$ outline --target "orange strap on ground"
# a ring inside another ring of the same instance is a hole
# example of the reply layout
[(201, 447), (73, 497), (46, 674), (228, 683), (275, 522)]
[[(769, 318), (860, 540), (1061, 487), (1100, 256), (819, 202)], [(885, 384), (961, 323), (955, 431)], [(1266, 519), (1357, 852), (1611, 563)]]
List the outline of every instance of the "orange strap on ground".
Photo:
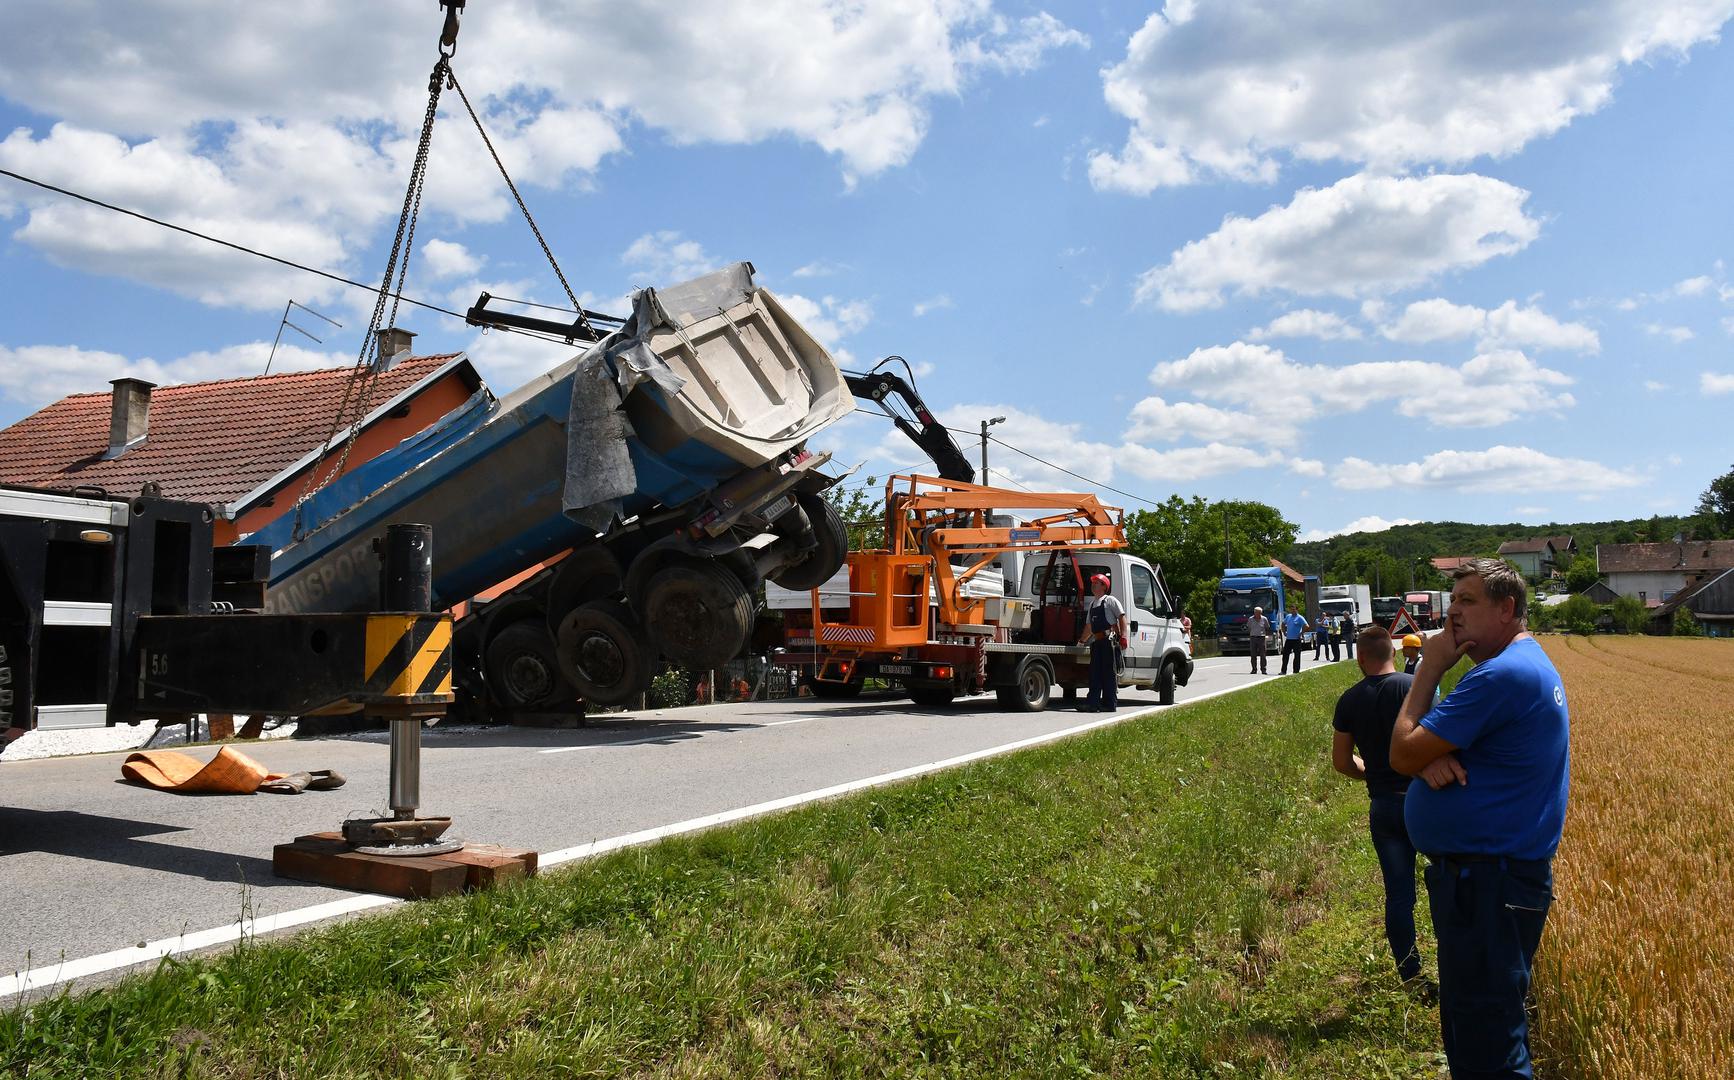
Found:
[(261, 764), (233, 747), (223, 746), (209, 762), (202, 762), (188, 754), (170, 750), (145, 751), (130, 754), (122, 764), (122, 776), (129, 781), (162, 790), (188, 794), (251, 794), (266, 780), (279, 778), (282, 774), (272, 774)]

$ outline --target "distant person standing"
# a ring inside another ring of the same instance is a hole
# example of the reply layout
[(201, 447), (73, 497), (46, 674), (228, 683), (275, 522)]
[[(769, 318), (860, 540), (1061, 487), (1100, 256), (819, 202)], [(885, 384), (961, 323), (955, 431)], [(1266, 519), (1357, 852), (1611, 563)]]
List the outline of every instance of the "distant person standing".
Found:
[(1245, 627), (1248, 639), (1251, 673), (1256, 674), (1261, 673), (1268, 674), (1267, 641), (1271, 628), (1270, 620), (1264, 615), (1262, 606), (1255, 606), (1252, 615), (1246, 620)]
[(1317, 662), (1321, 657), (1321, 653), (1326, 647), (1330, 637), (1330, 615), (1321, 615), (1319, 621), (1311, 630), (1314, 647), (1314, 658)]
[(1422, 638), (1417, 634), (1411, 633), (1405, 635), (1401, 642), (1405, 660), (1404, 672), (1412, 675), (1417, 669), (1420, 659), (1423, 643)]
[[(1458, 567), (1446, 626), (1428, 641), (1392, 734), (1390, 760), (1394, 769), (1427, 780), (1409, 789), (1404, 820), (1415, 846), (1430, 858), (1425, 877), (1438, 950), (1442, 1038), (1452, 1076), (1532, 1078), (1526, 1008), (1533, 962), (1552, 900), (1552, 861), (1561, 838), (1569, 791), (1569, 713), (1559, 673), (1526, 627), (1527, 586), (1514, 568), (1499, 559), (1477, 558)], [(1434, 693), (1446, 672), (1465, 654), (1475, 663), (1443, 701), (1434, 705)]]
[(1090, 579), (1092, 595), (1086, 602), (1087, 631), (1081, 643), (1090, 646), (1090, 679), (1088, 692), (1082, 711), (1092, 712), (1099, 711), (1116, 712), (1117, 706), (1116, 651), (1126, 639), (1127, 621), (1123, 605), (1109, 592), (1110, 582), (1106, 574), (1096, 574)]
[[(1352, 661), (1355, 659), (1355, 647), (1358, 628), (1355, 618), (1348, 614), (1339, 616), (1338, 635), (1341, 646), (1347, 653), (1347, 658)], [(1387, 641), (1389, 637), (1388, 631), (1386, 635)]]
[(1298, 674), (1301, 669), (1302, 650), (1308, 625), (1306, 619), (1297, 612), (1289, 612), (1283, 619), (1284, 643), (1279, 674), (1287, 674), (1289, 659), (1292, 654), (1294, 662), (1294, 671)]
[(1413, 986), (1422, 974), (1416, 940), (1414, 909), (1417, 898), (1415, 876), (1416, 850), (1410, 841), (1404, 818), (1404, 802), (1411, 778), (1390, 768), (1389, 750), (1392, 731), (1414, 677), (1394, 671), (1392, 641), (1388, 631), (1375, 625), (1360, 633), (1362, 680), (1341, 695), (1335, 707), (1332, 764), (1339, 773), (1365, 782), (1369, 798), (1369, 829), (1383, 878), (1385, 899), (1384, 918), (1386, 934), (1400, 980)]

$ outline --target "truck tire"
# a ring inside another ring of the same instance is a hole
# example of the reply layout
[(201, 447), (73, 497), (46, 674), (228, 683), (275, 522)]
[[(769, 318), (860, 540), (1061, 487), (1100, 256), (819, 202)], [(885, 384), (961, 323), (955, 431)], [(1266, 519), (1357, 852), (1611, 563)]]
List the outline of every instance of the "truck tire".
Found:
[(752, 630), (753, 599), (735, 575), (722, 566), (698, 559), (682, 559), (670, 562), (654, 573), (646, 585), (644, 599), (644, 626), (650, 638), (663, 655), (680, 665), (692, 668), (718, 667), (737, 657), (745, 648)]
[(795, 496), (797, 505), (805, 512), (819, 544), (800, 561), (786, 567), (771, 576), (771, 580), (784, 588), (796, 591), (817, 588), (832, 577), (843, 564), (848, 550), (847, 532), (839, 513), (830, 503), (819, 495), (800, 493)]
[(1010, 711), (1023, 712), (1040, 712), (1045, 710), (1050, 698), (1053, 675), (1050, 666), (1038, 657), (1026, 657), (1019, 666), (1013, 685), (995, 688), (1000, 708)]
[(863, 681), (853, 681), (846, 683), (839, 683), (808, 678), (803, 680), (815, 698), (826, 700), (843, 700), (857, 698), (863, 689)]
[(1161, 664), (1154, 686), (1158, 696), (1158, 705), (1171, 705), (1175, 704), (1176, 680), (1175, 669), (1173, 663), (1165, 660)]
[(930, 687), (917, 686), (909, 688), (910, 697), (915, 704), (925, 707), (945, 707), (950, 705), (955, 697), (955, 691), (949, 687)]
[(533, 708), (554, 703), (563, 696), (576, 697), (576, 692), (563, 677), (555, 644), (539, 619), (527, 618), (510, 623), (493, 636), (485, 651), (486, 674), (491, 697), (501, 704), (516, 708)]
[(647, 689), (651, 675), (650, 647), (627, 605), (617, 600), (592, 600), (573, 609), (562, 619), (557, 636), (557, 649), (562, 671), (585, 700), (605, 705), (622, 704)]

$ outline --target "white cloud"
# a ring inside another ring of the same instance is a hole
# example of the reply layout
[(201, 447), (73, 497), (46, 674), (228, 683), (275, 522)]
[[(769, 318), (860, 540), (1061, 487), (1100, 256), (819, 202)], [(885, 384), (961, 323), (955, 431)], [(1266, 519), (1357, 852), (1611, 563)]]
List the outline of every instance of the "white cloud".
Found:
[(1685, 297), (1694, 297), (1706, 294), (1716, 283), (1712, 278), (1706, 275), (1699, 275), (1676, 283), (1671, 290), (1675, 295)]
[(1158, 387), (1187, 389), (1200, 396), (1246, 407), (1268, 423), (1287, 426), (1330, 415), (1351, 413), (1389, 401), (1401, 416), (1424, 420), (1437, 427), (1482, 427), (1505, 423), (1524, 415), (1572, 407), (1576, 399), (1562, 389), (1573, 384), (1573, 377), (1538, 365), (1517, 350), (1483, 352), (1458, 367), (1423, 361), (1378, 361), (1337, 366), (1300, 364), (1268, 345), (1236, 342), (1230, 345), (1196, 349), (1185, 358), (1156, 365), (1149, 379)]
[(1686, 0), (1661, 9), (1645, 0), (1591, 0), (1564, 11), (1524, 4), (1295, 6), (1272, 0), (1172, 0), (1131, 36), (1125, 58), (1102, 73), (1108, 106), (1132, 122), (1126, 143), (1118, 153), (1096, 153), (1089, 166), (1096, 187), (1146, 193), (1159, 187), (1221, 178), (1270, 182), (1284, 159), (1353, 161), (1384, 169), (1427, 163), (1462, 164), (1483, 155), (1506, 156), (1608, 103), (1621, 68), (1665, 56), (1683, 57), (1694, 44), (1715, 39), (1734, 6), (1729, 0)]
[(1136, 444), (1126, 444), (1116, 450), (1117, 459), (1131, 472), (1145, 479), (1171, 484), (1185, 483), (1243, 469), (1269, 467), (1285, 464), (1283, 452), (1272, 450), (1256, 450), (1248, 447), (1212, 442), (1203, 446), (1183, 447), (1170, 450), (1155, 450)]
[(1266, 326), (1252, 330), (1248, 335), (1251, 340), (1256, 341), (1278, 338), (1294, 338), (1309, 337), (1325, 340), (1359, 339), (1362, 335), (1360, 330), (1337, 314), (1309, 309), (1303, 309), (1285, 313), (1273, 320)]
[(1262, 420), (1250, 413), (1224, 410), (1196, 402), (1168, 402), (1160, 397), (1148, 397), (1135, 404), (1130, 413), (1125, 439), (1135, 442), (1176, 442), (1185, 439), (1217, 440), (1226, 438), (1241, 442), (1278, 443), (1292, 439), (1294, 432), (1293, 426), (1279, 420)]
[(272, 373), (351, 365), (356, 357), (279, 343), (273, 358), (269, 341), (255, 341), (213, 350), (197, 351), (165, 362), (148, 357), (132, 358), (116, 353), (64, 345), (0, 346), (0, 396), (33, 410), (70, 394), (109, 391), (110, 379), (136, 377), (161, 385), (261, 375), (270, 356)]
[(1456, 304), (1441, 297), (1410, 303), (1395, 321), (1378, 327), (1381, 335), (1390, 340), (1407, 343), (1425, 343), (1476, 337), (1483, 348), (1524, 347), (1567, 349), (1591, 353), (1600, 352), (1599, 336), (1595, 330), (1581, 323), (1563, 323), (1535, 307), (1519, 307), (1515, 300), (1509, 300), (1493, 310)]
[(915, 303), (913, 307), (913, 313), (915, 317), (922, 317), (932, 311), (955, 308), (955, 304), (950, 296), (943, 293)]
[(1671, 326), (1655, 323), (1649, 323), (1644, 326), (1646, 333), (1652, 336), (1665, 337), (1677, 344), (1683, 343), (1694, 339), (1695, 335), (1691, 329), (1683, 326)]
[(1645, 389), (1652, 392), (1658, 392), (1668, 389), (1668, 384), (1654, 380), (1645, 380), (1643, 384)]
[[(311, 0), (290, 8), (142, 2), (114, 6), (91, 0), (13, 0), (0, 41), (0, 95), (27, 112), (58, 121), (46, 136), (22, 129), (7, 137), (0, 164), (304, 263), (353, 276), (354, 260), (396, 214), (414, 148), (437, 20), (416, 6)], [(629, 17), (608, 4), (553, 11), (537, 0), (498, 0), (467, 12), (457, 68), (518, 184), (577, 188), (640, 127), (678, 144), (800, 140), (832, 152), (849, 183), (907, 163), (924, 137), (931, 101), (956, 97), (984, 72), (1027, 72), (1054, 49), (1085, 45), (1084, 38), (1045, 13), (1009, 20), (984, 0), (889, 0), (869, 5), (817, 4), (794, 0), (715, 0), (699, 23), (679, 0), (641, 0)], [(64, 266), (156, 284), (209, 304), (270, 308), (286, 298), (328, 301), (336, 286), (47, 194), (0, 192), (0, 217), (24, 211), (14, 236)], [(443, 121), (433, 142), (423, 207), (465, 221), (495, 221), (514, 209), (481, 141), (464, 128), (461, 112)]]
[(791, 273), (791, 277), (799, 279), (831, 276), (849, 269), (846, 265), (824, 260), (818, 260), (800, 266)]
[(1587, 460), (1556, 457), (1531, 448), (1497, 445), (1484, 450), (1469, 451), (1447, 450), (1429, 455), (1420, 461), (1395, 464), (1377, 463), (1354, 457), (1348, 458), (1332, 472), (1335, 486), (1349, 490), (1380, 490), (1392, 488), (1446, 490), (1462, 494), (1535, 490), (1597, 492), (1612, 487), (1629, 487), (1641, 484), (1644, 478), (1628, 470), (1615, 469)]
[(464, 245), (435, 238), (421, 246), (421, 252), (429, 273), (437, 278), (448, 278), (476, 274), (486, 262), (486, 257), (471, 253)]
[(1297, 475), (1308, 477), (1323, 477), (1326, 473), (1326, 466), (1321, 460), (1298, 458), (1287, 461), (1288, 469)]
[(1702, 372), (1700, 378), (1700, 389), (1702, 393), (1710, 395), (1720, 395), (1734, 393), (1734, 373), (1726, 373)]
[(1274, 288), (1307, 295), (1361, 296), (1382, 294), (1521, 250), (1538, 236), (1541, 223), (1523, 212), (1528, 192), (1501, 181), (1472, 174), (1401, 178), (1361, 175), (1350, 176), (1325, 189), (1301, 189), (1288, 205), (1271, 209), (1255, 218), (1229, 216), (1218, 230), (1175, 251), (1165, 265), (1146, 271), (1138, 280), (1135, 299), (1172, 311), (1193, 311), (1222, 305), (1225, 290), (1253, 296)]
[[(829, 295), (815, 301), (801, 294), (778, 294), (778, 298), (791, 315), (822, 344), (834, 350), (837, 343), (866, 327), (872, 320), (872, 308), (870, 303), (860, 300), (840, 300)], [(839, 356), (841, 362), (848, 362)]]
[(1335, 536), (1357, 533), (1372, 533), (1385, 531), (1393, 527), (1401, 525), (1417, 524), (1417, 520), (1404, 518), (1388, 520), (1376, 515), (1370, 515), (1356, 519), (1337, 529), (1331, 530), (1313, 529), (1306, 532), (1299, 538), (1304, 542), (1320, 541)]
[(724, 261), (707, 253), (699, 242), (685, 239), (678, 231), (665, 230), (642, 235), (622, 254), (621, 261), (637, 275), (648, 277), (639, 284), (665, 286), (688, 280), (720, 268)]

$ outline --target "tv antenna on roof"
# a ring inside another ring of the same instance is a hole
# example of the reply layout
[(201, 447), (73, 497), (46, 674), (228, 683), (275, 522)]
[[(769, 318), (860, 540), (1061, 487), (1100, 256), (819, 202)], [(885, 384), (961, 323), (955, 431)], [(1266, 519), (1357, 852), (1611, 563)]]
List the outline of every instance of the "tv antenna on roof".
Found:
[(321, 339), (288, 319), (292, 309), (300, 309), (340, 329), (343, 324), (291, 299), (287, 303), (276, 334), (263, 374), (269, 374), (276, 349), (281, 340), (282, 334), (285, 327), (293, 329), (317, 343), (323, 344)]

